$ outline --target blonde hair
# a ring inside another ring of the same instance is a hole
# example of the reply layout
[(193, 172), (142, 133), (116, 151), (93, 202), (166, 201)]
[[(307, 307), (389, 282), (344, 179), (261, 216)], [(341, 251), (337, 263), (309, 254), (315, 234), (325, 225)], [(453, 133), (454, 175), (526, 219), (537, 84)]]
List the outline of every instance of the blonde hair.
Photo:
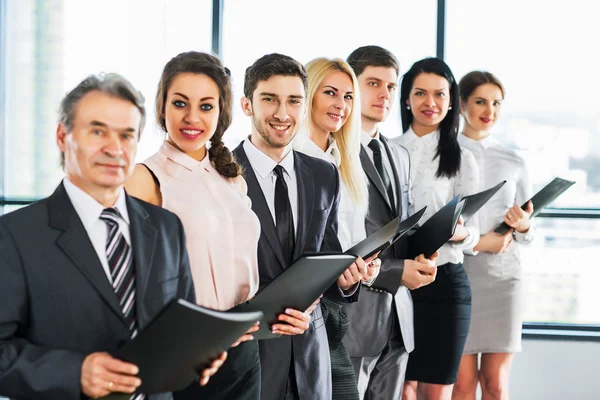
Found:
[(353, 104), (351, 112), (345, 124), (337, 131), (331, 133), (336, 142), (340, 152), (341, 160), (339, 169), (342, 182), (347, 188), (354, 203), (366, 214), (368, 207), (368, 190), (366, 178), (360, 162), (361, 130), (360, 94), (357, 78), (349, 64), (341, 59), (331, 59), (320, 57), (309, 62), (306, 66), (308, 77), (307, 102), (307, 113), (304, 123), (303, 133), (309, 135), (313, 125), (312, 118), (312, 105), (314, 97), (323, 80), (332, 73), (338, 71), (346, 73), (351, 79), (353, 88)]

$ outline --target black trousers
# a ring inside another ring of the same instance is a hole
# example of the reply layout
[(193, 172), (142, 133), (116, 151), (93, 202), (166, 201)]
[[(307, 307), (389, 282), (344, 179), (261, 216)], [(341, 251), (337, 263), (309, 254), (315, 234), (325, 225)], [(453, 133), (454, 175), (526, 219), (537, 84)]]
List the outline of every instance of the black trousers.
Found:
[(228, 358), (224, 364), (215, 375), (211, 377), (208, 384), (202, 388), (196, 380), (185, 389), (181, 391), (173, 393), (174, 400), (260, 400), (260, 395), (261, 373), (257, 340), (242, 343), (238, 346), (228, 350)]

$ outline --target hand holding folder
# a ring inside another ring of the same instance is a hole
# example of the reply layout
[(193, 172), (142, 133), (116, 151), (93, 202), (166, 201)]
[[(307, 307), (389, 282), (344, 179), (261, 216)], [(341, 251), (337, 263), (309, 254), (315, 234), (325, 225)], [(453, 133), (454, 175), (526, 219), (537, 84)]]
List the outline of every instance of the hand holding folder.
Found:
[(260, 322), (260, 328), (253, 336), (257, 339), (268, 339), (280, 337), (271, 331), (272, 324), (280, 322), (278, 316), (285, 313), (286, 309), (298, 310), (303, 311), (308, 309), (338, 278), (346, 269), (356, 261), (357, 257), (353, 255), (339, 254), (316, 254), (303, 256), (286, 269), (270, 283), (257, 293), (254, 298), (236, 307), (232, 311), (241, 312), (262, 311), (264, 315)]
[[(113, 356), (118, 359), (134, 364), (139, 368), (138, 377), (143, 381), (137, 392), (146, 394), (155, 393), (170, 392), (182, 389), (198, 378), (198, 371), (202, 370), (225, 351), (254, 324), (264, 316), (261, 312), (236, 313), (215, 311), (198, 306), (181, 299), (174, 299), (153, 319), (151, 323), (132, 340), (119, 349)], [(108, 398), (114, 399), (116, 395), (109, 395)]]
[[(531, 201), (533, 208), (533, 212), (529, 218), (533, 218), (538, 215), (546, 207), (559, 197), (563, 193), (576, 182), (563, 179), (557, 177), (521, 206), (523, 210), (527, 210), (527, 204)], [(495, 229), (496, 233), (504, 234), (508, 232), (511, 228), (504, 222)]]
[(413, 259), (422, 254), (427, 258), (431, 258), (437, 251), (441, 247), (452, 238), (459, 220), (462, 211), (465, 204), (465, 200), (459, 201), (459, 196), (457, 196), (448, 203), (437, 212), (415, 231), (415, 233), (408, 237), (408, 247), (406, 259)]

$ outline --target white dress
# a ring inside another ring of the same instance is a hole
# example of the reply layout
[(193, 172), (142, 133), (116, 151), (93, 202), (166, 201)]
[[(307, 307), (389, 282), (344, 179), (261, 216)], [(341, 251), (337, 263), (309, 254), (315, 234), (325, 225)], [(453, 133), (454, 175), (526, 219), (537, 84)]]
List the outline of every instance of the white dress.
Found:
[[(472, 314), (471, 325), (464, 352), (465, 354), (488, 353), (508, 353), (521, 351), (521, 332), (524, 304), (522, 285), (522, 270), (518, 243), (530, 243), (535, 229), (533, 223), (526, 234), (515, 233), (513, 242), (505, 252), (497, 254), (482, 251), (476, 256), (465, 256), (464, 267), (470, 280), (472, 292)], [(525, 161), (514, 152), (504, 147), (491, 137), (476, 141), (460, 134), (459, 143), (473, 153), (479, 165), (481, 190), (489, 188), (504, 180), (508, 181), (477, 214), (482, 235), (492, 232), (502, 221), (507, 210), (515, 204), (521, 205), (531, 198), (532, 190)]]

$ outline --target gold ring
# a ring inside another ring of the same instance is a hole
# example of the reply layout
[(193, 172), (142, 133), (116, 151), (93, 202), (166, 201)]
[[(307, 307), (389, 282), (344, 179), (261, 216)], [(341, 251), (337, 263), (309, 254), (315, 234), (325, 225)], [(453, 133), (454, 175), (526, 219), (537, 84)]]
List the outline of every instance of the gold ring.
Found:
[(109, 388), (110, 390), (113, 386), (113, 382), (111, 381), (107, 383), (108, 390)]

